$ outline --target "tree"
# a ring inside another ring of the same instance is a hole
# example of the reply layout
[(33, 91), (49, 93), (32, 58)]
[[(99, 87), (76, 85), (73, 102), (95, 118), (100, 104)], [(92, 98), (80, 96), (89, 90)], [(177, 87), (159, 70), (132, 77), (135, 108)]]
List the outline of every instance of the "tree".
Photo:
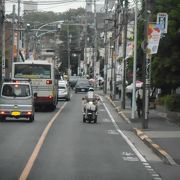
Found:
[(156, 0), (155, 5), (155, 14), (153, 18), (155, 22), (156, 20), (156, 14), (159, 12), (167, 12), (168, 14), (168, 33), (163, 36), (160, 41), (158, 52), (153, 59), (152, 64), (152, 81), (154, 86), (162, 89), (163, 94), (169, 94), (178, 87), (180, 86), (180, 50), (179, 52), (180, 46), (179, 47), (180, 37), (180, 10), (179, 12), (180, 5), (180, 1), (178, 0)]
[[(26, 14), (23, 17), (25, 24), (30, 23), (32, 28), (37, 29), (44, 24), (47, 24), (51, 22), (58, 21), (64, 21), (64, 25), (62, 24), (60, 31), (56, 33), (57, 37), (59, 34), (59, 37), (62, 42), (62, 44), (56, 45), (55, 50), (56, 48), (58, 52), (58, 56), (60, 56), (60, 59), (62, 63), (61, 68), (62, 71), (65, 72), (67, 68), (68, 64), (67, 61), (68, 57), (67, 48), (67, 43), (68, 39), (67, 34), (67, 24), (70, 24), (81, 23), (81, 20), (84, 19), (85, 10), (83, 8), (80, 8), (76, 9), (71, 9), (63, 13), (45, 12), (34, 12)], [(71, 34), (72, 36), (70, 44), (70, 49), (73, 49), (73, 52), (71, 50), (70, 55), (70, 57), (72, 53), (77, 53), (76, 51), (80, 51), (81, 48), (78, 47), (81, 32), (83, 31), (83, 27), (81, 26), (69, 25), (69, 35)], [(49, 25), (51, 26), (46, 26), (45, 29), (53, 30), (57, 27)], [(54, 34), (47, 34), (44, 36), (50, 36), (54, 37)], [(72, 59), (72, 63), (76, 63), (76, 61), (73, 61), (73, 57)], [(74, 64), (75, 69), (77, 69), (77, 68)]]

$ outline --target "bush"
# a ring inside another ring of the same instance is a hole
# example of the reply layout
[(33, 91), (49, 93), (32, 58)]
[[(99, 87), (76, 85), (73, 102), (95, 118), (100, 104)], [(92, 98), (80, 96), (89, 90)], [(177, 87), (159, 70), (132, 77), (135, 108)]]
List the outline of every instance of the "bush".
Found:
[(159, 104), (164, 106), (168, 109), (166, 110), (172, 111), (176, 111), (180, 112), (180, 95), (178, 94), (174, 94), (172, 95), (167, 95), (159, 98), (158, 101)]

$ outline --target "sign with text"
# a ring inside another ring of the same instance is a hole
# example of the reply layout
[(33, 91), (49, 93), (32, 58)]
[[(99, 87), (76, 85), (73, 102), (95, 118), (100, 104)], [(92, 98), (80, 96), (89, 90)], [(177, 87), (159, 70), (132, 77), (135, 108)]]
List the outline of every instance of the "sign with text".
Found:
[(157, 16), (157, 24), (160, 25), (161, 31), (161, 33), (167, 33), (168, 23), (168, 14), (166, 13), (158, 13)]

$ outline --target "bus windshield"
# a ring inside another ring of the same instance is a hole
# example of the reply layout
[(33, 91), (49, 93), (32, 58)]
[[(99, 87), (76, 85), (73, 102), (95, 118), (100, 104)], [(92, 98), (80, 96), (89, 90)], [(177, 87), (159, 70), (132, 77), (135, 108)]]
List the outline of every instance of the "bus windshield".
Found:
[(50, 79), (51, 77), (51, 67), (50, 65), (40, 64), (16, 64), (15, 66), (14, 73), (14, 77), (17, 78), (23, 78), (40, 79)]

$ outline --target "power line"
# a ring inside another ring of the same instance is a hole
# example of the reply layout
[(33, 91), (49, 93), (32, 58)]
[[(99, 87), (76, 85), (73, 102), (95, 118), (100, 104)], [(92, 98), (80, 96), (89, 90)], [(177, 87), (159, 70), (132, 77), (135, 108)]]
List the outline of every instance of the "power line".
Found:
[[(60, 4), (64, 3), (77, 2), (88, 2), (85, 0), (72, 0), (74, 1), (70, 0), (65, 0), (67, 1), (63, 0), (58, 0), (60, 1), (21, 1), (21, 4), (34, 5), (45, 5)], [(13, 3), (18, 3), (18, 0), (6, 0), (6, 2)], [(90, 0), (89, 2), (91, 2)]]

